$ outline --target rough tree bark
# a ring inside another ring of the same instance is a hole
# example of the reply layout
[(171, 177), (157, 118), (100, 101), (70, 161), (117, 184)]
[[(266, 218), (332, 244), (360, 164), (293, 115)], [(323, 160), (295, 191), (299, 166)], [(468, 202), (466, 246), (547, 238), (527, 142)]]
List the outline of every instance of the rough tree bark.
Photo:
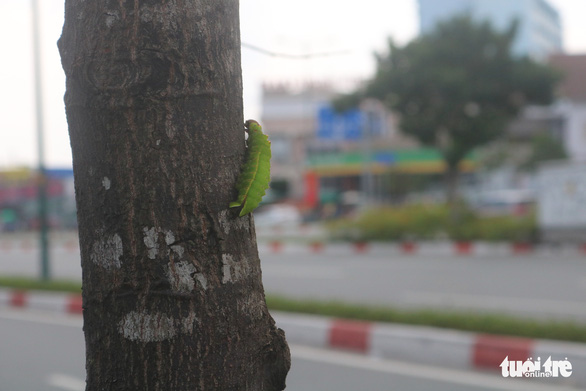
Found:
[(236, 198), (235, 184), (244, 155), (238, 2), (234, 0), (66, 0), (65, 26), (58, 46), (67, 78), (66, 107), (73, 157), (83, 275), (84, 330), (86, 341), (87, 390), (283, 390), (290, 359), (283, 332), (276, 328), (265, 303), (253, 221), (250, 215), (238, 219), (238, 210), (228, 210), (228, 203)]

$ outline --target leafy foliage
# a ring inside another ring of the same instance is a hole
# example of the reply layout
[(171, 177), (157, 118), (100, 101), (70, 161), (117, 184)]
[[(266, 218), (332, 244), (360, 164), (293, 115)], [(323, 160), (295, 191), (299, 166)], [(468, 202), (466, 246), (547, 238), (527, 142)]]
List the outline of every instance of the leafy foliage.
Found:
[(400, 207), (387, 207), (368, 210), (354, 219), (344, 219), (333, 222), (327, 226), (332, 238), (339, 240), (362, 241), (393, 241), (421, 239), (427, 240), (447, 237), (455, 241), (483, 240), (489, 241), (531, 242), (537, 240), (537, 224), (535, 214), (530, 214), (523, 216), (500, 215), (492, 216), (482, 216), (463, 205), (458, 205), (455, 212), (446, 205), (420, 205), (414, 204)]
[(496, 31), (488, 22), (477, 24), (468, 16), (459, 16), (438, 25), (435, 31), (414, 40), (402, 48), (389, 41), (388, 54), (377, 54), (377, 71), (373, 79), (362, 89), (350, 95), (342, 96), (334, 102), (336, 109), (342, 110), (355, 106), (365, 97), (374, 97), (385, 103), (388, 108), (400, 114), (400, 126), (403, 132), (418, 139), (422, 144), (438, 148), (441, 152), (448, 170), (457, 171), (459, 162), (472, 150), (497, 138), (502, 134), (508, 122), (528, 103), (548, 104), (553, 98), (553, 88), (559, 76), (553, 70), (528, 58), (514, 56), (510, 50), (518, 27), (514, 22), (505, 32)]

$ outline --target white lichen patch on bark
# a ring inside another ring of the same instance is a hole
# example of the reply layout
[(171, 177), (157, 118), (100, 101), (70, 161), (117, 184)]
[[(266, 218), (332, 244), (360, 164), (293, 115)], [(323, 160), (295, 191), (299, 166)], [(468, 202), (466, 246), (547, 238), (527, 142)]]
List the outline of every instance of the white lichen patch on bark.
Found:
[(218, 215), (218, 220), (222, 229), (224, 234), (228, 235), (232, 229), (243, 229), (248, 232), (250, 227), (248, 223), (248, 219), (245, 217), (239, 218), (232, 220), (228, 220), (228, 210), (222, 210)]
[(235, 282), (239, 280), (248, 273), (248, 264), (244, 258), (240, 261), (235, 261), (233, 256), (230, 254), (222, 254), (222, 270), (223, 274), (222, 279), (222, 283), (225, 284), (229, 282)]
[[(182, 246), (172, 244), (176, 242), (175, 235), (171, 230), (164, 231), (160, 228), (153, 227), (149, 228), (144, 226), (143, 230), (144, 234), (144, 238), (143, 240), (148, 250), (148, 257), (151, 259), (155, 259), (159, 253), (168, 256), (173, 252), (179, 259), (183, 257), (185, 250)], [(162, 251), (160, 250), (159, 239), (159, 234), (164, 233), (164, 240), (168, 247)]]
[[(148, 257), (151, 259), (156, 259), (158, 255), (165, 257), (169, 260), (165, 267), (165, 273), (173, 291), (180, 292), (190, 292), (194, 290), (197, 281), (205, 291), (207, 288), (207, 280), (203, 274), (199, 273), (196, 267), (191, 263), (182, 259), (186, 250), (182, 245), (174, 244), (176, 241), (175, 235), (172, 231), (154, 227), (143, 227), (144, 237), (144, 242), (148, 250)], [(166, 247), (163, 244), (163, 249), (160, 248), (159, 240), (164, 236)]]
[(179, 262), (169, 262), (166, 268), (167, 277), (173, 290), (177, 292), (190, 292), (194, 290), (195, 286), (195, 274), (197, 270), (193, 264), (185, 261), (181, 261)]
[(111, 236), (102, 238), (93, 243), (90, 258), (93, 263), (102, 267), (108, 270), (114, 268), (120, 269), (121, 265), (120, 257), (123, 255), (123, 247), (121, 238), (117, 233)]
[(105, 20), (105, 22), (107, 27), (110, 28), (120, 19), (120, 15), (118, 11), (108, 11), (104, 14), (106, 15)]
[(142, 342), (157, 342), (173, 338), (180, 333), (191, 334), (195, 328), (197, 321), (195, 314), (191, 313), (186, 317), (179, 319), (175, 319), (165, 314), (156, 312), (152, 313), (145, 311), (132, 311), (126, 314), (118, 324), (118, 331), (128, 340)]
[(231, 272), (232, 266), (234, 262), (232, 255), (228, 254), (222, 254), (222, 266), (223, 264), (222, 271), (223, 274), (222, 279), (222, 283), (225, 284), (228, 282), (232, 282), (232, 277)]
[(185, 250), (184, 249), (182, 246), (178, 245), (172, 245), (174, 246), (170, 246), (171, 250), (180, 258), (182, 258)]
[(218, 220), (222, 229), (224, 232), (224, 234), (228, 235), (230, 231), (230, 224), (228, 224), (228, 218), (227, 220), (228, 214), (228, 210), (223, 210), (219, 213), (218, 217)]
[(111, 182), (109, 178), (108, 177), (104, 177), (102, 180), (102, 186), (106, 189), (104, 190), (109, 190), (111, 186)]
[(148, 250), (148, 257), (151, 259), (155, 259), (157, 255), (159, 250), (158, 237), (158, 231), (155, 227), (149, 228), (145, 227), (143, 228), (144, 236), (143, 240)]
[(165, 233), (165, 241), (167, 245), (170, 245), (175, 242), (175, 237), (172, 231), (168, 230)]
[(166, 116), (165, 127), (165, 132), (169, 140), (173, 140), (177, 132), (177, 127), (173, 121), (173, 116), (169, 111)]
[(195, 276), (195, 278), (203, 290), (207, 290), (207, 280), (205, 276), (201, 273), (196, 273)]
[(258, 319), (262, 318), (263, 314), (263, 309), (265, 305), (265, 299), (262, 293), (257, 292), (247, 296), (237, 299), (237, 307), (239, 311), (247, 314), (250, 318), (254, 319)]
[(152, 342), (161, 341), (172, 338), (176, 335), (177, 331), (175, 327), (175, 323), (173, 319), (161, 313), (155, 313), (151, 314), (144, 312), (132, 311), (124, 316), (124, 318), (118, 323), (119, 331), (125, 338), (133, 341)]
[(186, 334), (192, 334), (195, 328), (198, 319), (197, 318), (194, 313), (190, 313), (189, 315), (181, 320), (181, 331)]

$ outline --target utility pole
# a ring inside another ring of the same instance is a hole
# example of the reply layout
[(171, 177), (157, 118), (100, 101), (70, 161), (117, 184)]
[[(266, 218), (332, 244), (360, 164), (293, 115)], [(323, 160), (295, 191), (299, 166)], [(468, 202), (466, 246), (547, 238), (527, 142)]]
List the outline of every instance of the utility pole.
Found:
[(44, 153), (44, 127), (43, 104), (42, 78), (39, 25), (40, 16), (38, 0), (32, 0), (33, 55), (34, 65), (35, 93), (36, 124), (37, 136), (38, 162), (38, 175), (37, 179), (38, 193), (38, 206), (41, 258), (41, 280), (47, 280), (50, 278), (49, 263), (49, 255), (47, 205), (47, 180)]

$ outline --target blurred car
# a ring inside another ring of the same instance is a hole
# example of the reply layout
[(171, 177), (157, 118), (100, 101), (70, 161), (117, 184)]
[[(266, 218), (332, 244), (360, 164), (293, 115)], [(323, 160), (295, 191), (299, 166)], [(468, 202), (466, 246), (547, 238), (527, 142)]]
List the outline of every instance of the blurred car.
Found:
[(286, 204), (271, 204), (258, 209), (258, 211), (254, 213), (255, 226), (260, 227), (291, 226), (295, 226), (301, 224), (302, 220), (302, 216), (298, 209), (294, 206)]
[(535, 192), (531, 190), (497, 190), (483, 193), (478, 201), (474, 205), (477, 210), (483, 214), (488, 215), (515, 215), (517, 216), (524, 215), (530, 212), (534, 206), (535, 202)]

